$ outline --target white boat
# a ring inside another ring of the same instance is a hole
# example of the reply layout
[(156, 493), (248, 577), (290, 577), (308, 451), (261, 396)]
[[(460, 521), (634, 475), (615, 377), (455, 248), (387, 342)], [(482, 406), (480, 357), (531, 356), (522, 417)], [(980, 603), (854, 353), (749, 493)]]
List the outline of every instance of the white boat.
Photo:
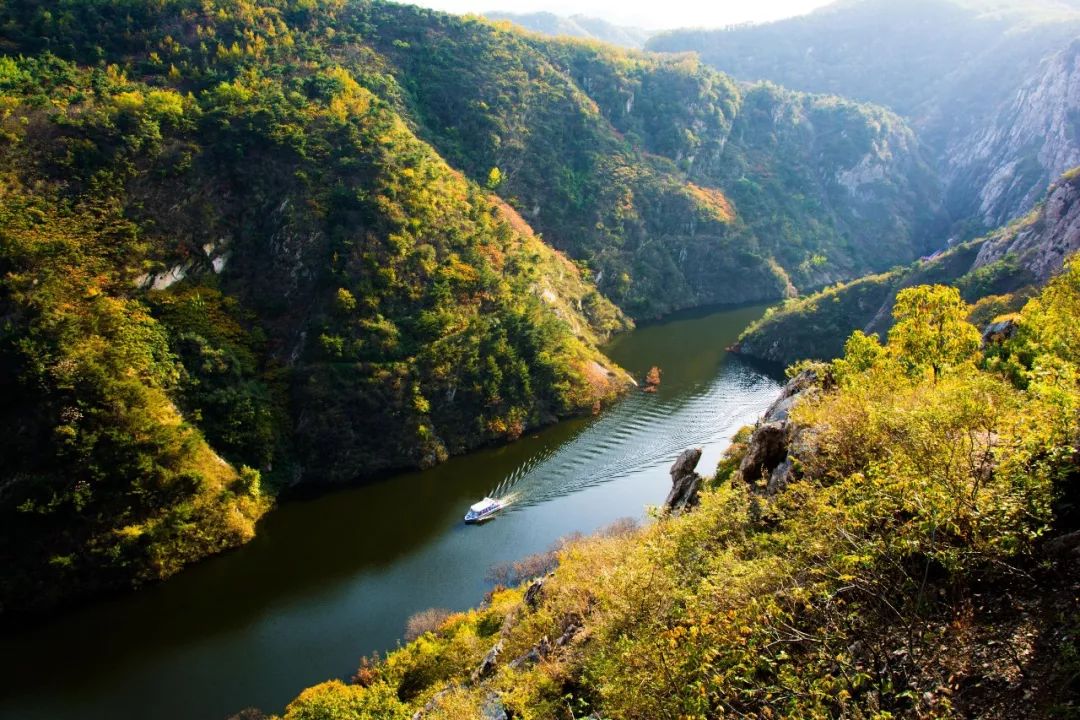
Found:
[(504, 503), (489, 497), (485, 497), (483, 500), (470, 506), (469, 512), (465, 515), (464, 520), (466, 524), (474, 524), (482, 522), (492, 517), (498, 512), (504, 508)]

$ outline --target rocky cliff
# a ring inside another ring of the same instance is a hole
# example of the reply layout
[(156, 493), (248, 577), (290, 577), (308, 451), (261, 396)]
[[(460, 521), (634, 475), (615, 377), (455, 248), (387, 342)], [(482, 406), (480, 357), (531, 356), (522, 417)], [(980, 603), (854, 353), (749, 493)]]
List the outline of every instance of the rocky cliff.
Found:
[(944, 199), (953, 223), (953, 235), (962, 239), (996, 228), (1030, 210), (1055, 178), (1080, 161), (1080, 134), (1075, 126), (1077, 50), (1073, 42), (1080, 34), (1080, 13), (1075, 6), (1051, 2), (1002, 3), (979, 0), (914, 0), (902, 3), (885, 0), (838, 2), (808, 15), (763, 25), (710, 31), (682, 30), (653, 36), (646, 47), (669, 52), (697, 51), (710, 65), (747, 81), (769, 80), (799, 90), (827, 92), (884, 105), (905, 116), (931, 150), (944, 182)]
[(1080, 179), (1075, 171), (1071, 171), (1051, 188), (1043, 204), (1030, 218), (987, 238), (981, 245), (972, 270), (990, 267), (1000, 263), (1009, 262), (1029, 273), (1036, 282), (1042, 284), (1061, 271), (1066, 258), (1080, 250)]
[(1052, 180), (1080, 163), (1080, 42), (1074, 42), (1066, 49), (1044, 59), (1036, 71), (993, 115), (989, 122), (975, 132), (952, 138), (944, 149), (944, 175), (954, 213), (975, 215), (985, 227), (999, 226), (1025, 213), (1036, 203)]

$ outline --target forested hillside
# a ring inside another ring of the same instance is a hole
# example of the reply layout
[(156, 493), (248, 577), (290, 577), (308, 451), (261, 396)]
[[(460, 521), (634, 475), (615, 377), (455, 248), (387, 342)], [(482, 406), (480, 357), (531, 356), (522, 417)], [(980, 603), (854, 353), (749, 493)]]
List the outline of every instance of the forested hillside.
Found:
[(927, 247), (938, 219), (935, 182), (910, 131), (897, 117), (877, 108), (765, 86), (744, 89), (697, 62), (629, 53), (593, 44), (543, 39), (484, 21), (380, 2), (328, 0), (97, 0), (90, 2), (0, 2), (0, 166), (2, 214), (0, 371), (10, 399), (0, 416), (0, 555), (5, 565), (0, 602), (4, 612), (40, 611), (75, 595), (166, 577), (191, 560), (251, 538), (254, 522), (284, 485), (341, 483), (433, 463), (482, 444), (505, 441), (561, 416), (595, 410), (630, 382), (595, 347), (630, 320), (706, 303), (763, 301), (914, 258)]
[(591, 539), (570, 541), (557, 552), (558, 569), (515, 588), (496, 588), (482, 607), (466, 613), (418, 615), (410, 625), (419, 637), (380, 660), (365, 659), (350, 683), (331, 680), (302, 692), (284, 711), (285, 720), (556, 718), (909, 717), (1022, 719), (1068, 717), (1077, 707), (1077, 494), (1080, 262), (1075, 261), (1020, 312), (1011, 335), (980, 345), (980, 331), (964, 319), (971, 311), (955, 289), (939, 286), (910, 287), (898, 297), (887, 344), (857, 333), (849, 339), (844, 357), (831, 364), (803, 365), (762, 422), (741, 432), (700, 498), (700, 506), (680, 513), (663, 513), (646, 529), (616, 527)]
[(832, 4), (809, 15), (762, 25), (718, 30), (679, 30), (652, 37), (648, 49), (671, 52), (697, 51), (705, 62), (744, 81), (769, 80), (794, 89), (830, 93), (884, 105), (908, 119), (932, 152), (945, 184), (945, 199), (957, 236), (971, 237), (993, 229), (1029, 211), (1054, 179), (1080, 162), (1080, 138), (1074, 120), (1079, 101), (1073, 42), (1080, 34), (1080, 9), (1073, 3), (1050, 0), (1001, 1), (995, 0), (856, 0)]
[(588, 264), (601, 291), (635, 317), (651, 317), (692, 305), (773, 300), (792, 291), (911, 260), (938, 238), (940, 190), (911, 131), (894, 114), (834, 98), (809, 97), (767, 87), (744, 89), (693, 59), (665, 59), (588, 43), (532, 36), (405, 6), (377, 4), (355, 6), (372, 32), (365, 37), (391, 65), (390, 73), (405, 86), (399, 97), (403, 114), (416, 119), (421, 133), (454, 165), (483, 183), (497, 167), (498, 190), (549, 243)]
[[(33, 4), (5, 6), (2, 23), (25, 56), (0, 58), (3, 119), (2, 335), (0, 369), (10, 397), (3, 410), (0, 556), (5, 567), (0, 598), (4, 611), (42, 610), (71, 594), (167, 576), (192, 559), (248, 539), (273, 490), (283, 484), (347, 482), (391, 469), (429, 464), (482, 443), (517, 437), (526, 428), (613, 398), (626, 380), (593, 345), (627, 322), (568, 261), (539, 241), (517, 215), (445, 164), (390, 108), (330, 59), (301, 60), (300, 53), (318, 53), (287, 25), (305, 18), (271, 6), (231, 5), (209, 13), (200, 4), (158, 6), (78, 3), (54, 15)], [(124, 64), (98, 62), (100, 51)], [(44, 52), (47, 43), (73, 60)]]
[(1019, 309), (1034, 292), (1064, 268), (1065, 259), (1080, 250), (1080, 172), (1073, 170), (1058, 181), (1035, 211), (986, 237), (965, 243), (908, 266), (840, 284), (771, 309), (764, 318), (747, 328), (736, 347), (743, 355), (786, 365), (806, 358), (830, 360), (843, 354), (843, 340), (854, 330), (884, 336), (891, 326), (892, 310), (897, 294), (906, 288), (929, 283), (957, 286), (966, 302), (974, 303), (972, 321), (983, 325)]

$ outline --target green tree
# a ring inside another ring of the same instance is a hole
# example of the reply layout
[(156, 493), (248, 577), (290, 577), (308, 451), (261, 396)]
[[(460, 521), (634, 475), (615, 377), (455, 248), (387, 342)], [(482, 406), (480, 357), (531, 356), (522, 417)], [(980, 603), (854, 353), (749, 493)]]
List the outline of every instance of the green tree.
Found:
[(842, 383), (846, 379), (856, 377), (870, 369), (882, 365), (887, 358), (887, 351), (881, 344), (877, 335), (868, 335), (862, 331), (856, 330), (845, 343), (845, 356), (833, 362), (833, 372)]
[(909, 375), (920, 376), (930, 369), (936, 381), (947, 369), (971, 360), (979, 347), (981, 338), (977, 330), (965, 320), (971, 309), (962, 299), (958, 290), (947, 286), (936, 285), (908, 288), (898, 294), (893, 313), (895, 324), (889, 334), (889, 346)]

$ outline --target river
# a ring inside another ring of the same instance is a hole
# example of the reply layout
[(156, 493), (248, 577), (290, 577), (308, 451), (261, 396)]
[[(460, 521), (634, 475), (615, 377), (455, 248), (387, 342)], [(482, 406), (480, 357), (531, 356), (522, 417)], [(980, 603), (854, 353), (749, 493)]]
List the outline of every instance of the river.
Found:
[[(362, 655), (394, 648), (410, 614), (429, 607), (463, 609), (478, 604), (489, 585), (486, 577), (492, 565), (546, 549), (565, 534), (593, 531), (623, 517), (644, 518), (646, 506), (660, 504), (670, 486), (667, 469), (681, 451), (691, 446), (705, 449), (700, 471), (711, 472), (735, 430), (757, 418), (779, 390), (777, 382), (724, 350), (762, 308), (688, 313), (619, 337), (605, 350), (614, 360), (640, 378), (653, 364), (663, 368), (663, 383), (655, 396), (636, 392), (598, 417), (564, 422), (504, 447), (458, 457), (436, 468), (310, 499), (285, 502), (260, 523), (257, 537), (245, 547), (200, 564), (161, 585), (93, 605), (0, 640), (0, 718), (14, 720), (220, 720), (248, 706), (276, 713), (305, 686), (352, 673)], [(460, 519), (470, 503), (495, 490), (514, 501), (505, 513), (483, 526), (465, 526)]]

